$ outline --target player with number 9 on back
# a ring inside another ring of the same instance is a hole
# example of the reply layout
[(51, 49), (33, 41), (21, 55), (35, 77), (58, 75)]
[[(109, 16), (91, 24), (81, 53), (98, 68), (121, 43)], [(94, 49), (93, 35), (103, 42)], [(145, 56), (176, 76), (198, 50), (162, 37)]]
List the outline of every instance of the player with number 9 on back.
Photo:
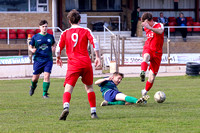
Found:
[(70, 22), (71, 26), (69, 29), (67, 29), (61, 34), (60, 39), (56, 48), (56, 64), (62, 67), (62, 61), (60, 57), (61, 52), (65, 46), (66, 48), (66, 53), (68, 57), (68, 67), (66, 76), (64, 84), (65, 90), (63, 96), (63, 107), (64, 109), (59, 119), (62, 120), (66, 120), (66, 118), (69, 113), (69, 104), (71, 99), (71, 95), (77, 81), (80, 75), (82, 78), (82, 82), (85, 84), (85, 88), (88, 96), (88, 100), (90, 105), (91, 111), (91, 118), (98, 118), (96, 114), (96, 98), (95, 94), (93, 90), (93, 71), (90, 58), (87, 49), (88, 45), (88, 41), (92, 44), (96, 55), (95, 63), (95, 67), (99, 67), (100, 65), (99, 46), (90, 29), (81, 27), (79, 25), (81, 17), (78, 11), (74, 9), (68, 13), (69, 24)]

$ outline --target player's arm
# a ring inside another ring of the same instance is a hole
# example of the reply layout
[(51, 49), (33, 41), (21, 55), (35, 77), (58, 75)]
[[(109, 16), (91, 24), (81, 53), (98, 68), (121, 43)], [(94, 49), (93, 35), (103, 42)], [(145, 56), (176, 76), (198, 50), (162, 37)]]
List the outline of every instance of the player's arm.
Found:
[[(160, 27), (162, 28), (154, 28), (150, 26), (147, 22), (149, 20), (145, 20), (144, 23), (143, 21), (141, 25), (144, 27), (145, 27), (150, 30), (157, 34), (162, 34), (164, 32), (164, 28)], [(162, 24), (162, 26), (163, 26), (163, 25)]]
[(95, 60), (95, 67), (99, 67), (101, 64), (100, 55), (99, 50), (95, 50), (96, 59)]
[(28, 50), (31, 51), (33, 53), (35, 53), (37, 49), (36, 49), (34, 45), (35, 43), (34, 37), (33, 36), (30, 42), (29, 41)]
[(56, 48), (56, 43), (54, 38), (52, 34), (53, 42), (52, 41), (52, 45), (51, 49), (52, 47), (52, 52), (55, 52)]
[(95, 83), (95, 85), (98, 85), (104, 82), (105, 81), (114, 79), (113, 78), (113, 76), (111, 76), (109, 77), (97, 80)]
[(159, 28), (155, 28), (151, 27), (150, 30), (157, 34), (162, 34), (164, 31), (164, 29)]
[(55, 52), (56, 48), (56, 44), (54, 43), (52, 46), (52, 52)]
[(36, 48), (31, 45), (29, 45), (29, 51), (32, 51), (30, 52), (35, 53), (36, 52)]
[(62, 33), (60, 37), (60, 39), (56, 47), (55, 53), (56, 57), (56, 64), (61, 67), (62, 67), (63, 64), (61, 58), (61, 52), (65, 46), (65, 40), (64, 36), (65, 38), (64, 33)]
[(87, 35), (90, 42), (93, 46), (95, 53), (96, 57), (95, 62), (95, 66), (96, 68), (100, 66), (101, 65), (100, 54), (99, 49), (99, 45), (97, 41), (94, 37), (91, 31), (89, 30), (88, 34)]

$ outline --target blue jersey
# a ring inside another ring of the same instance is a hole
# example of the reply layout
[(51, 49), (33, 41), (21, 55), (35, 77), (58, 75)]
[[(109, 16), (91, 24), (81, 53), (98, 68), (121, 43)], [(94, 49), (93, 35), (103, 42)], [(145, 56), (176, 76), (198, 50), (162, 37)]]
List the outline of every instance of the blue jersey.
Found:
[(32, 38), (30, 42), (30, 45), (34, 46), (37, 49), (34, 55), (34, 61), (43, 62), (50, 61), (48, 60), (53, 60), (52, 55), (52, 48), (51, 48), (52, 46), (55, 42), (53, 35), (47, 33), (46, 35), (43, 35), (39, 33), (37, 34), (35, 34)]
[(107, 80), (105, 81), (100, 84), (99, 83), (99, 87), (101, 87), (102, 96), (104, 96), (104, 93), (109, 90), (117, 90), (118, 92), (118, 89), (114, 82), (111, 80)]

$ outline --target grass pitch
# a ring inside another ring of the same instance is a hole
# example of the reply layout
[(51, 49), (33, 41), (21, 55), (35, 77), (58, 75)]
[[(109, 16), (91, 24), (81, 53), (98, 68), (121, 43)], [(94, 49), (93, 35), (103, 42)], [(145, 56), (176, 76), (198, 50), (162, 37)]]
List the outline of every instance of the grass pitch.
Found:
[[(70, 107), (70, 112), (66, 121), (58, 121), (59, 117), (62, 111), (62, 105), (63, 85), (64, 79), (51, 79), (51, 83), (49, 92), (50, 94), (50, 99), (42, 99), (42, 80), (39, 81), (38, 86), (33, 96), (29, 96), (29, 92), (30, 80), (0, 80), (0, 132), (15, 132), (13, 133), (22, 132), (32, 132), (41, 133), (45, 132), (66, 133), (72, 132), (76, 133), (81, 132), (91, 132), (95, 133), (106, 132), (117, 132), (121, 133), (125, 132), (136, 133), (178, 133), (176, 132), (185, 133), (199, 133), (200, 129), (199, 125), (200, 121), (200, 109), (199, 98), (200, 90), (199, 85), (200, 81), (200, 77), (193, 77), (181, 76), (179, 77), (157, 77), (152, 89), (148, 94), (150, 98), (147, 104), (142, 106), (132, 105), (123, 106), (121, 105), (101, 107), (99, 105), (103, 100), (101, 96), (100, 89), (98, 86), (94, 85), (94, 89), (96, 94), (97, 104), (97, 112), (99, 119), (92, 120), (90, 117), (90, 109), (85, 90), (83, 85), (79, 79), (73, 92)], [(128, 95), (139, 98), (141, 95), (141, 91), (144, 87), (146, 83), (141, 83), (139, 78), (124, 78), (119, 86), (119, 90)], [(154, 101), (153, 96), (158, 90), (166, 92), (166, 102), (159, 104)]]

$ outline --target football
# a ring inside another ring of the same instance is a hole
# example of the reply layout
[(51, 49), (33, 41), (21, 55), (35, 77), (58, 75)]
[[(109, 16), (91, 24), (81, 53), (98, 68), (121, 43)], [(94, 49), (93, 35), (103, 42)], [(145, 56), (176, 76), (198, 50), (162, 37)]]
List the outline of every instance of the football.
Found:
[(166, 97), (165, 93), (161, 91), (157, 91), (154, 96), (154, 100), (158, 103), (163, 103), (165, 101)]

